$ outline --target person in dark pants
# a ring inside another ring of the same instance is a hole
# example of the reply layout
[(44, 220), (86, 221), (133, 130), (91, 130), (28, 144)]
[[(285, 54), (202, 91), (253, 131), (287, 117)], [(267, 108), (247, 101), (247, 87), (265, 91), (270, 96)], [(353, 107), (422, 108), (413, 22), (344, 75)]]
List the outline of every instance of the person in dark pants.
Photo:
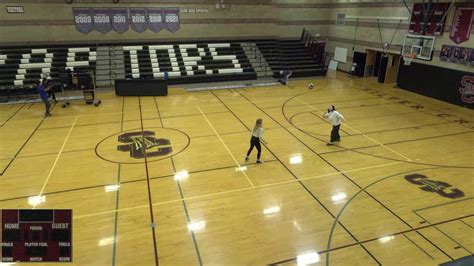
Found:
[(334, 105), (331, 105), (328, 109), (326, 113), (324, 113), (323, 117), (329, 120), (331, 123), (333, 127), (331, 132), (331, 136), (330, 141), (327, 145), (333, 145), (335, 141), (336, 142), (340, 141), (340, 138), (339, 131), (341, 123), (345, 120), (342, 114), (339, 113), (336, 109)]
[(252, 134), (250, 142), (250, 147), (245, 158), (245, 161), (248, 161), (251, 153), (254, 147), (256, 147), (258, 152), (257, 155), (257, 159), (256, 163), (262, 163), (264, 162), (260, 160), (261, 154), (261, 143), (259, 142), (263, 142), (264, 144), (268, 144), (262, 139), (263, 131), (263, 120), (261, 119), (257, 119), (254, 127), (252, 131)]
[(47, 91), (48, 98), (50, 98), (56, 102), (57, 102), (57, 100), (55, 96), (55, 92), (51, 82), (52, 84), (51, 79), (49, 76), (47, 79), (47, 83), (51, 85), (50, 89), (48, 90)]
[[(51, 87), (50, 89), (46, 91), (48, 94), (48, 98), (50, 98), (56, 102), (59, 102), (56, 99), (56, 93), (55, 95), (54, 90), (52, 86)], [(51, 78), (48, 74), (46, 79), (49, 85), (52, 85)], [(44, 78), (43, 78), (41, 82), (43, 82)]]
[(290, 70), (281, 70), (280, 73), (281, 77), (281, 79), (277, 80), (284, 85), (287, 85), (290, 77), (292, 75), (292, 71)]
[(51, 90), (50, 89), (50, 87), (48, 85), (49, 83), (47, 79), (43, 79), (41, 83), (38, 85), (37, 90), (39, 95), (41, 99), (45, 105), (45, 117), (51, 116), (50, 111), (51, 104), (50, 103), (48, 97), (47, 91)]

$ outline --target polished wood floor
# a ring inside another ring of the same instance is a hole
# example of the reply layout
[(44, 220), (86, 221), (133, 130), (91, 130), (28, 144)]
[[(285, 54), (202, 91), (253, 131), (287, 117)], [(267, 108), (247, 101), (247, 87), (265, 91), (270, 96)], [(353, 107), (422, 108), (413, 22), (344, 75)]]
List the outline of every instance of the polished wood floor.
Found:
[[(472, 111), (380, 84), (373, 79), (353, 79), (342, 73), (330, 73), (325, 79), (295, 80), (287, 86), (207, 91), (189, 93), (181, 88), (171, 88), (168, 97), (116, 97), (110, 92), (99, 93), (103, 104), (96, 108), (77, 101), (64, 110), (56, 103), (50, 118), (43, 119), (43, 104), (0, 105), (0, 208), (73, 208), (74, 265), (154, 265), (156, 256), (160, 265), (261, 265), (270, 264), (293, 265), (315, 262), (320, 265), (435, 265), (470, 255), (474, 252), (474, 185), (474, 121)], [(263, 119), (267, 144), (263, 148), (262, 157), (264, 164), (256, 164), (256, 150), (247, 164), (244, 159), (249, 143), (251, 129), (257, 117)], [(321, 118), (321, 112), (333, 103), (347, 120), (341, 129), (342, 140), (337, 146), (327, 146), (331, 126)], [(143, 152), (142, 130), (146, 132), (146, 159)], [(309, 81), (315, 83), (315, 90), (307, 90)]]

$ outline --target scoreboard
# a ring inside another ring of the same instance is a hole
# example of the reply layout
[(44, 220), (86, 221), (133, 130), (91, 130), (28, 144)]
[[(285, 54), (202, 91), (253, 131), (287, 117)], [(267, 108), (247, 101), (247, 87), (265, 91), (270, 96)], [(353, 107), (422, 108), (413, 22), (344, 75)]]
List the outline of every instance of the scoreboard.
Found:
[(72, 210), (26, 210), (2, 210), (1, 215), (1, 262), (72, 262)]

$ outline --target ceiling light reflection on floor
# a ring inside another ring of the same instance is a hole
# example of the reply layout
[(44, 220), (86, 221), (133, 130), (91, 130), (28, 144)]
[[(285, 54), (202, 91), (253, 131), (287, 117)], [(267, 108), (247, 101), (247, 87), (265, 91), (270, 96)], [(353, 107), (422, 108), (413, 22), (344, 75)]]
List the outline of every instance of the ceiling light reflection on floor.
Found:
[(188, 229), (191, 231), (198, 231), (204, 229), (206, 226), (206, 222), (204, 221), (198, 221), (200, 222), (196, 222), (190, 223), (188, 225)]
[(176, 172), (174, 176), (174, 179), (177, 180), (181, 180), (189, 177), (189, 175), (188, 171), (184, 170), (182, 171)]
[(319, 254), (318, 253), (313, 251), (314, 252), (308, 252), (297, 256), (297, 260), (298, 266), (310, 265), (311, 264), (319, 262), (320, 258)]
[(36, 206), (40, 204), (45, 202), (46, 201), (46, 197), (44, 195), (42, 196), (32, 196), (28, 197), (28, 204), (32, 206)]
[(98, 245), (101, 246), (105, 246), (113, 244), (115, 241), (116, 243), (116, 239), (113, 237), (107, 237), (109, 238), (105, 238), (100, 240)]
[(120, 187), (120, 185), (116, 184), (112, 185), (108, 185), (104, 187), (106, 192), (111, 192), (118, 191)]
[(247, 170), (247, 166), (238, 166), (240, 167), (236, 167), (235, 169), (237, 172), (240, 171), (246, 171)]
[(380, 243), (386, 243), (394, 239), (394, 236), (390, 235), (391, 236), (385, 236), (378, 239)]
[(346, 194), (342, 192), (337, 192), (339, 193), (334, 194), (331, 198), (333, 202), (338, 202), (348, 197), (347, 196)]
[(291, 155), (289, 159), (290, 160), (290, 164), (299, 164), (303, 162), (303, 158), (302, 158), (301, 154), (294, 154), (296, 155)]
[(296, 229), (301, 232), (302, 230), (299, 224), (296, 220), (293, 220), (293, 224)]
[(263, 210), (263, 214), (268, 215), (274, 214), (280, 212), (280, 208), (279, 206), (275, 206), (273, 207), (267, 208)]

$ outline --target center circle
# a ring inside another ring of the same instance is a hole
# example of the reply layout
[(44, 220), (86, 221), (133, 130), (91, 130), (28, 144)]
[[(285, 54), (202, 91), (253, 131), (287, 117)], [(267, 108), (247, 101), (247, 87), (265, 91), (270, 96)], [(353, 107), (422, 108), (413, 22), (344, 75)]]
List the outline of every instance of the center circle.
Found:
[(103, 160), (110, 162), (128, 164), (140, 164), (145, 163), (145, 157), (148, 162), (158, 161), (168, 158), (184, 151), (190, 145), (190, 137), (185, 133), (176, 129), (155, 127), (129, 130), (116, 133), (105, 138), (98, 143), (95, 148), (96, 155)]

